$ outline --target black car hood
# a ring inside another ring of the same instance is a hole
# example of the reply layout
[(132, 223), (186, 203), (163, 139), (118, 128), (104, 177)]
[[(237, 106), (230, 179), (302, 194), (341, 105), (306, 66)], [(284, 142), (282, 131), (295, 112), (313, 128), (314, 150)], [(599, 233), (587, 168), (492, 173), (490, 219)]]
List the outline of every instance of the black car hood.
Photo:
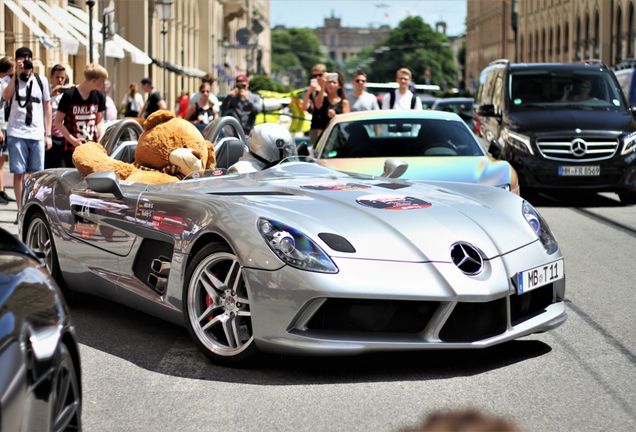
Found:
[(552, 131), (565, 131), (578, 129), (585, 130), (622, 131), (631, 131), (636, 130), (636, 123), (631, 115), (625, 111), (578, 110), (544, 110), (540, 111), (531, 111), (515, 112), (509, 113), (510, 124), (514, 130), (531, 132)]

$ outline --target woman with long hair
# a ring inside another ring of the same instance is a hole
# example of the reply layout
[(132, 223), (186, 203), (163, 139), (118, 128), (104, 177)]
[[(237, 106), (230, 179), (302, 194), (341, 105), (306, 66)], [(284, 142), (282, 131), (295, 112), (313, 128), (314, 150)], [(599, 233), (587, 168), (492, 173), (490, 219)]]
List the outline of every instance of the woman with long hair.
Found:
[(203, 130), (207, 124), (211, 122), (215, 117), (213, 108), (213, 104), (210, 100), (211, 86), (209, 83), (205, 82), (199, 86), (200, 97), (195, 103), (190, 105), (185, 113), (184, 118), (194, 124), (199, 130)]
[(315, 106), (324, 116), (326, 123), (321, 129), (325, 129), (329, 121), (338, 114), (350, 112), (350, 105), (344, 93), (344, 79), (341, 72), (326, 73), (325, 86), (325, 94), (316, 96)]
[(133, 82), (129, 87), (129, 91), (122, 100), (122, 110), (125, 117), (138, 117), (144, 105), (144, 101), (142, 95), (138, 92), (137, 88), (137, 84)]

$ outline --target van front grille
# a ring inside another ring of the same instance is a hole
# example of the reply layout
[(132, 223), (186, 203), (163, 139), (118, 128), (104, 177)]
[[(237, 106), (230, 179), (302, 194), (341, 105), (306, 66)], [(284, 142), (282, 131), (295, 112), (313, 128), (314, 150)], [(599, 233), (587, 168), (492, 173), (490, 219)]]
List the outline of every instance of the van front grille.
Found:
[(605, 138), (596, 138), (590, 137), (584, 138), (580, 137), (568, 138), (554, 138), (537, 138), (537, 145), (543, 157), (547, 159), (554, 160), (572, 162), (587, 162), (604, 160), (612, 158), (618, 149), (619, 144), (617, 139)]

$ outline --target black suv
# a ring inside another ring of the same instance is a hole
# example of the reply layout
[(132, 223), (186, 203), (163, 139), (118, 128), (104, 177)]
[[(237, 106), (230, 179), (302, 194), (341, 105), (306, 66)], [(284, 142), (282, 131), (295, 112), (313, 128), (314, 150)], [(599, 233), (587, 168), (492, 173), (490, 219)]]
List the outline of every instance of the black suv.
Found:
[(579, 189), (616, 192), (624, 204), (636, 204), (636, 122), (612, 71), (600, 64), (512, 64), (503, 59), (492, 63), (482, 71), (474, 108), (476, 124), (492, 155), (511, 163), (519, 175), (522, 193), (540, 189)]

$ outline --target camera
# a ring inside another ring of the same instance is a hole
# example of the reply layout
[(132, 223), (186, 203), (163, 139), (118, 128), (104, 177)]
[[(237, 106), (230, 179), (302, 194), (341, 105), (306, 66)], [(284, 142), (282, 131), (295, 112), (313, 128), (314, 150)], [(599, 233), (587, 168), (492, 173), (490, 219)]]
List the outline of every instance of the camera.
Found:
[(240, 83), (236, 85), (236, 88), (240, 89), (244, 89), (246, 88), (246, 84), (242, 83)]
[(23, 67), (25, 70), (29, 70), (33, 69), (33, 64), (31, 60), (29, 59), (25, 59), (23, 62)]

